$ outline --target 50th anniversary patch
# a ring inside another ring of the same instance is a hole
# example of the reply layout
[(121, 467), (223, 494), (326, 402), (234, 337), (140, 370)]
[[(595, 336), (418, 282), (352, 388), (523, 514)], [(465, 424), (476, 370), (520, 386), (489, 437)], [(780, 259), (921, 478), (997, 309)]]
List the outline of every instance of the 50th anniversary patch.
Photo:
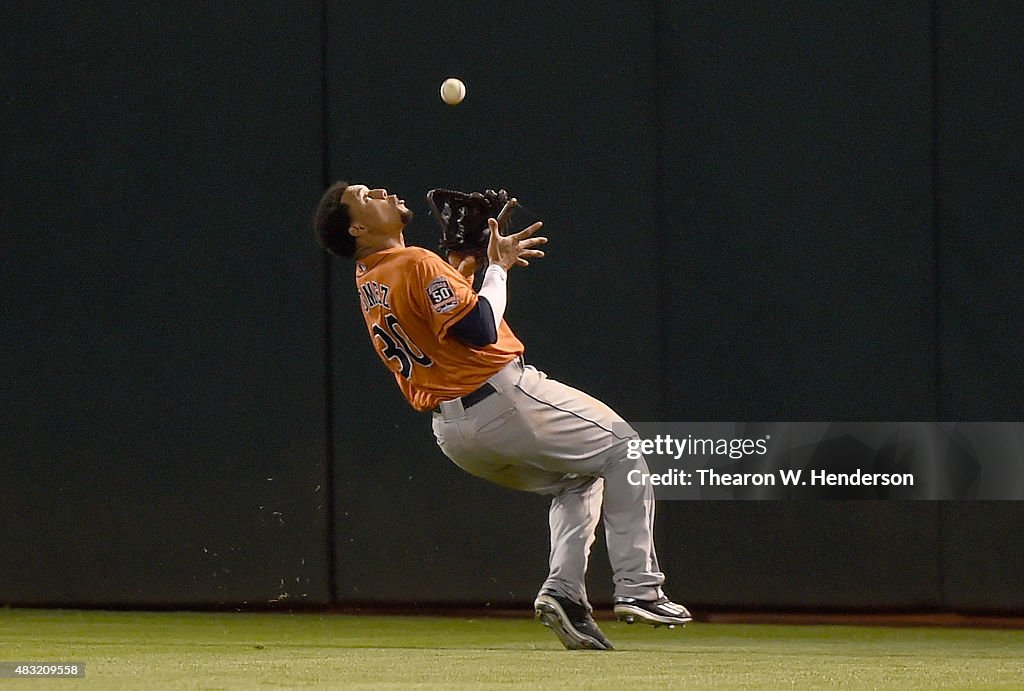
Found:
[(456, 308), (459, 302), (457, 296), (451, 287), (447, 279), (444, 276), (433, 279), (427, 287), (426, 291), (432, 307), (439, 314), (444, 314)]

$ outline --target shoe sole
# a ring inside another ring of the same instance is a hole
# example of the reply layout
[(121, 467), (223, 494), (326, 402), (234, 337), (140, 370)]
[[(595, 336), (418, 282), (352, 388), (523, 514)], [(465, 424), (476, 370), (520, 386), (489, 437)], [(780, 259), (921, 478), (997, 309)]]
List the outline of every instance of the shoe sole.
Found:
[(638, 622), (655, 626), (683, 626), (692, 621), (692, 617), (672, 617), (659, 615), (649, 611), (641, 607), (623, 604), (614, 606), (614, 612), (618, 620), (631, 624)]
[(555, 600), (541, 596), (535, 601), (535, 608), (536, 618), (540, 620), (543, 625), (551, 629), (567, 649), (574, 650), (586, 649), (595, 650), (613, 650), (610, 645), (605, 645), (598, 640), (575, 629), (571, 624), (564, 610)]

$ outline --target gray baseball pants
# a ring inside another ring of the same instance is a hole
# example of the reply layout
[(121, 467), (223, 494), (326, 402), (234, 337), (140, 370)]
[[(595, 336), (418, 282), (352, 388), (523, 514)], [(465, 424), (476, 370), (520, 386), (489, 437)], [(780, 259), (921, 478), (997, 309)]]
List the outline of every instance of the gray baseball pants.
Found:
[(548, 576), (540, 591), (567, 597), (589, 606), (584, 579), (598, 521), (603, 515), (608, 553), (614, 575), (614, 595), (653, 600), (662, 596), (663, 575), (658, 567), (653, 538), (655, 499), (650, 484), (633, 485), (626, 480), (630, 470), (649, 471), (642, 455), (634, 460), (627, 457), (627, 442), (637, 435), (611, 408), (591, 396), (549, 378), (544, 373), (517, 360), (508, 364), (488, 381), (498, 391), (465, 410), (460, 400), (443, 402), (433, 416), (433, 430), (439, 446), (448, 458), (467, 472), (505, 487), (553, 496), (549, 516), (551, 546)]

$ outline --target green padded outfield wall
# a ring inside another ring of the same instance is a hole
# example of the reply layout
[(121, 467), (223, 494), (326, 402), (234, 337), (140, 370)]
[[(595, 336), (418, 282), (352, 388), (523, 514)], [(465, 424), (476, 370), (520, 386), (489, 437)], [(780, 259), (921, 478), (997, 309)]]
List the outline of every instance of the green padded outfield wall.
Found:
[(278, 598), (324, 603), (329, 600), (322, 364), (323, 298), (319, 255), (310, 238), (310, 205), (320, 191), (321, 166), (319, 11), (312, 3), (99, 2), (0, 2), (0, 121), (3, 126), (0, 201), (3, 326), (0, 330), (0, 601), (28, 604), (157, 605), (264, 603)]
[[(378, 14), (332, 4), (330, 57), (331, 169), (334, 175), (389, 186), (407, 198), (432, 186), (507, 186), (543, 218), (552, 241), (547, 259), (512, 279), (509, 319), (528, 345), (528, 359), (552, 374), (601, 397), (632, 419), (769, 420), (937, 419), (950, 392), (965, 382), (946, 381), (941, 291), (952, 256), (941, 265), (936, 142), (943, 112), (936, 37), (941, 25), (962, 21), (930, 2), (829, 7), (818, 3), (646, 3), (623, 7), (568, 7), (529, 3), (495, 13), (481, 8), (392, 14), (382, 26)], [(339, 473), (338, 594), (342, 601), (388, 600), (528, 602), (544, 571), (544, 501), (499, 490), (463, 475), (432, 449), (428, 422), (408, 411), (375, 360), (356, 312), (349, 265), (335, 263), (336, 426), (341, 463), (364, 461)], [(940, 504), (665, 504), (660, 505), (660, 556), (680, 595), (690, 601), (740, 607), (992, 607), (1021, 600), (1005, 555), (972, 548), (1005, 589), (981, 601), (947, 587), (965, 543), (952, 539)], [(981, 540), (1003, 534), (1016, 505), (976, 506), (969, 531)], [(466, 79), (470, 96), (458, 108), (442, 107), (433, 91), (450, 73)], [(1011, 54), (1022, 31), (1006, 4), (1000, 16), (972, 20), (1004, 22), (995, 43)], [(600, 553), (593, 562), (592, 595), (608, 598), (607, 568)], [(1017, 389), (980, 378), (970, 385), (1008, 401)], [(409, 237), (428, 246), (434, 239), (432, 222), (421, 218)], [(1013, 302), (1020, 278), (1004, 275), (991, 280)], [(385, 545), (364, 529), (365, 523), (387, 526)], [(1010, 62), (992, 79), (1010, 89)], [(421, 25), (430, 25), (438, 40), (415, 40)], [(372, 426), (349, 413), (369, 408)], [(492, 22), (456, 21), (468, 12)]]
[[(1024, 346), (1020, 325), (1024, 323), (1024, 194), (1024, 4), (1009, 1), (966, 3), (944, 0), (936, 4), (936, 178), (935, 193), (939, 267), (941, 382), (939, 407), (942, 420), (1021, 420), (1024, 413)], [(1024, 548), (1017, 537), (1024, 531), (1024, 504), (1014, 502), (992, 505), (984, 503), (952, 504), (942, 506), (943, 605), (968, 610), (1024, 610)], [(1024, 459), (1024, 438), (1000, 440)]]
[[(404, 196), (418, 215), (407, 238), (432, 247), (437, 235), (422, 196), (429, 187), (507, 187), (547, 224), (549, 257), (511, 276), (508, 320), (527, 345), (530, 363), (599, 397), (633, 420), (1012, 420), (1021, 418), (1021, 200), (1024, 23), (1019, 2), (673, 3), (457, 3), (430, 8), (409, 3), (267, 2), (238, 6), (204, 3), (5, 3), (0, 8), (2, 327), (0, 331), (0, 603), (165, 606), (422, 602), (528, 606), (547, 568), (547, 500), (489, 486), (450, 465), (433, 443), (429, 419), (410, 410), (370, 346), (353, 291), (350, 262), (322, 263), (308, 222), (324, 182), (340, 178), (386, 186)], [(659, 507), (659, 554), (674, 596), (695, 606), (1024, 611), (1020, 503), (663, 502)], [(439, 102), (437, 85), (451, 74), (467, 81), (468, 99), (454, 109)], [(592, 599), (610, 599), (609, 571), (600, 545), (592, 562)]]
[[(664, 415), (671, 420), (930, 420), (935, 416), (934, 275), (931, 180), (930, 3), (839, 3), (802, 2), (699, 4), (664, 3), (657, 35), (662, 58), (658, 90), (665, 115), (659, 135), (667, 228), (660, 258), (678, 282), (665, 301)], [(732, 606), (940, 606), (935, 504), (775, 503), (662, 503), (661, 559), (687, 597)]]

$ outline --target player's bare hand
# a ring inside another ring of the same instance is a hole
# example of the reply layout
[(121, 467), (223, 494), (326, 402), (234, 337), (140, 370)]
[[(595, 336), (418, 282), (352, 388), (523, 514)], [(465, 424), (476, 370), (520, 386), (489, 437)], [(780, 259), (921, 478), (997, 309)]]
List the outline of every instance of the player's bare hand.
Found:
[(472, 280), (479, 267), (476, 257), (472, 255), (465, 255), (455, 252), (451, 252), (448, 257), (449, 263), (461, 273), (466, 278)]
[(500, 235), (497, 221), (491, 217), (488, 221), (490, 232), (488, 247), (488, 256), (490, 263), (501, 265), (507, 272), (514, 266), (529, 266), (529, 260), (544, 257), (544, 251), (534, 248), (547, 242), (547, 238), (542, 236), (532, 237), (534, 233), (542, 227), (542, 222), (537, 222), (518, 232), (505, 236)]

